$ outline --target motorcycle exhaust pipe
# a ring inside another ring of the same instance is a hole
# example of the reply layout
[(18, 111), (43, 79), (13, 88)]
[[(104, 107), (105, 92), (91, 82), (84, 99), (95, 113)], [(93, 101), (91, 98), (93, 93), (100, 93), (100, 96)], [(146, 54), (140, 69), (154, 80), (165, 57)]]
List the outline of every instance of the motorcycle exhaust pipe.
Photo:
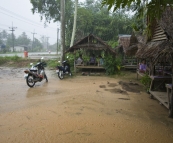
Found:
[(27, 74), (31, 74), (35, 76), (36, 77), (40, 77), (38, 75), (34, 73), (29, 71), (30, 70), (27, 70), (23, 71)]

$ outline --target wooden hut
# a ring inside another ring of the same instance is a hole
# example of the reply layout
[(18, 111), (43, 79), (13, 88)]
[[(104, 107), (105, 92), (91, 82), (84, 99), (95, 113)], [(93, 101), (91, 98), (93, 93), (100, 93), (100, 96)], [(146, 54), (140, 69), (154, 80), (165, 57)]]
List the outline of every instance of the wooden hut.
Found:
[(148, 38), (147, 42), (145, 43), (138, 43), (138, 49), (136, 53), (136, 57), (139, 59), (146, 59), (149, 63), (148, 68), (149, 66), (150, 73), (149, 71), (149, 75), (151, 79), (150, 89), (149, 90), (151, 99), (153, 97), (154, 97), (160, 101), (163, 105), (169, 109), (169, 116), (173, 118), (173, 102), (172, 81), (173, 65), (172, 60), (173, 62), (173, 38), (172, 40), (173, 34), (173, 9), (169, 6), (163, 13), (160, 19), (161, 20), (155, 20), (151, 26), (151, 38)]
[[(124, 68), (129, 69), (136, 69), (136, 66), (137, 62), (135, 57), (135, 53), (136, 53), (137, 50), (137, 46), (135, 44), (138, 42), (136, 37), (133, 33), (132, 35), (119, 35), (119, 41), (118, 39), (119, 45), (119, 46), (115, 48), (118, 54), (122, 56), (123, 60), (123, 64)], [(135, 48), (136, 50), (135, 52), (135, 50)], [(133, 46), (135, 47), (132, 47)]]
[(109, 45), (100, 38), (95, 36), (96, 35), (90, 34), (89, 35), (76, 42), (73, 46), (68, 49), (67, 49), (66, 53), (69, 52), (73, 52), (77, 50), (83, 49), (86, 50), (98, 51), (105, 50), (103, 51), (108, 52), (115, 55), (116, 53)]
[[(90, 54), (93, 53), (98, 56), (100, 55), (100, 53), (104, 51), (104, 53), (109, 53), (115, 56), (116, 56), (116, 52), (105, 42), (100, 38), (95, 36), (96, 35), (90, 34), (89, 35), (83, 38), (77, 42), (71, 47), (68, 49), (67, 50), (65, 53), (71, 52), (75, 54), (75, 53), (77, 50), (81, 50), (85, 51), (86, 54)], [(90, 66), (86, 64), (81, 65), (79, 66), (80, 65), (75, 65), (75, 60), (74, 63), (74, 68), (76, 72), (76, 68), (85, 69), (104, 69), (104, 67), (102, 66), (97, 65), (95, 66)]]

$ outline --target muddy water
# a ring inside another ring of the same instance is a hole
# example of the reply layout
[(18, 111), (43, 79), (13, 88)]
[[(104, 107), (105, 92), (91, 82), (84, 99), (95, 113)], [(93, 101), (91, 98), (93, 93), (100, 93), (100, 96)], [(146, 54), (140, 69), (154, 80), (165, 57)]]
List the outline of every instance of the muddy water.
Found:
[[(34, 88), (29, 88), (26, 84), (23, 78), (23, 69), (9, 69), (0, 67), (0, 143), (7, 143), (65, 143), (134, 143), (173, 143), (173, 119), (167, 118), (168, 110), (163, 106), (161, 106), (157, 100), (151, 100), (140, 85), (138, 81), (130, 81), (136, 84), (128, 84), (130, 79), (119, 79), (97, 76), (79, 76), (71, 78), (66, 78), (63, 80), (59, 80), (54, 74), (52, 70), (48, 72), (49, 83), (37, 83)], [(132, 74), (129, 76), (134, 76), (134, 80), (136, 75)]]

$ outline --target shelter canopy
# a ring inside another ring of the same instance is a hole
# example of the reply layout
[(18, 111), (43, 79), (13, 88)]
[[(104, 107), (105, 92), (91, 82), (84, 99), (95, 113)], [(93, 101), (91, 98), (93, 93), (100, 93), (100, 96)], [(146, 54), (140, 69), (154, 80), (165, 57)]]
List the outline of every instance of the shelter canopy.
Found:
[(117, 53), (105, 42), (101, 39), (97, 37), (92, 34), (89, 34), (89, 35), (80, 40), (74, 45), (68, 49), (66, 49), (68, 50), (64, 53), (73, 52), (80, 49), (93, 50), (103, 50), (110, 53), (115, 54)]

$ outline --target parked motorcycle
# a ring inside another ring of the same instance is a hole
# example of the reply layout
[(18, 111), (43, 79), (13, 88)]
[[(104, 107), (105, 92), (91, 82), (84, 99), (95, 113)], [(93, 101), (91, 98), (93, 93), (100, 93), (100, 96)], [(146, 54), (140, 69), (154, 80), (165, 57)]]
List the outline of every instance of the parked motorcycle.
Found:
[(62, 66), (57, 66), (56, 69), (56, 73), (57, 73), (59, 78), (62, 79), (63, 79), (65, 74), (66, 75), (72, 76), (72, 74), (70, 70), (70, 66), (68, 62), (67, 61), (63, 61), (62, 64)]
[(38, 63), (35, 65), (34, 66), (31, 62), (30, 66), (31, 64), (31, 68), (24, 71), (25, 75), (24, 76), (26, 80), (26, 82), (29, 87), (33, 87), (34, 86), (36, 82), (41, 82), (44, 78), (46, 81), (47, 83), (48, 81), (48, 80), (47, 76), (45, 72), (46, 63), (44, 62), (40, 62)]

